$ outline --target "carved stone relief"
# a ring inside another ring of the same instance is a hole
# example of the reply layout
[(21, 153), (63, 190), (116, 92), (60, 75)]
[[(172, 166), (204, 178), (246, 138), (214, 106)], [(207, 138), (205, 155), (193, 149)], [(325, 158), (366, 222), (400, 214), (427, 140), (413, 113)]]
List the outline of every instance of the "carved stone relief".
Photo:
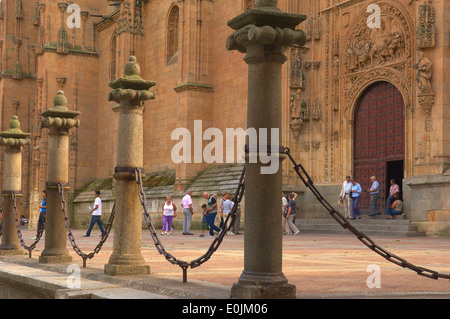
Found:
[(436, 43), (436, 34), (435, 17), (434, 10), (431, 3), (426, 3), (419, 6), (419, 23), (417, 29), (416, 35), (417, 43), (417, 48), (421, 49), (426, 48), (431, 48), (435, 47)]
[(404, 98), (406, 108), (410, 108), (412, 104), (411, 90), (414, 80), (411, 58), (413, 53), (412, 22), (403, 11), (400, 5), (394, 3), (380, 2), (381, 13), (381, 28), (368, 28), (367, 23), (368, 13), (364, 12), (354, 18), (354, 22), (350, 24), (344, 45), (342, 58), (346, 73), (344, 79), (345, 114), (347, 119), (352, 119), (352, 111), (361, 92), (371, 84), (377, 81), (387, 81), (395, 85), (401, 92)]
[(304, 97), (306, 95), (302, 92), (306, 89), (307, 76), (311, 69), (319, 69), (321, 64), (320, 61), (303, 61), (301, 54), (305, 52), (306, 48), (292, 47), (290, 57), (289, 83), (290, 87), (289, 114), (290, 127), (295, 141), (298, 142), (304, 121), (316, 120), (320, 120), (322, 114), (320, 99), (316, 98), (313, 102), (310, 103), (309, 99)]

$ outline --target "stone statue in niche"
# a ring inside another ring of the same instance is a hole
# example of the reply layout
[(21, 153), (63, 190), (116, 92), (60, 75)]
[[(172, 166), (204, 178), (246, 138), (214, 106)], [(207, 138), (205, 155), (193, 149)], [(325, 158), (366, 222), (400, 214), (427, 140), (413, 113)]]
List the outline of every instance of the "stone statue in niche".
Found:
[(301, 117), (302, 109), (302, 103), (304, 102), (301, 98), (301, 91), (302, 90), (298, 89), (295, 93), (291, 94), (290, 105), (290, 126), (295, 140), (298, 141), (302, 128), (303, 124), (303, 121)]
[(432, 91), (431, 83), (432, 73), (432, 62), (426, 57), (424, 55), (423, 51), (419, 51), (418, 56), (419, 59), (417, 64), (413, 65), (413, 68), (417, 70), (416, 81), (418, 86), (419, 94), (431, 93)]
[(291, 118), (290, 125), (293, 135), (295, 141), (298, 141), (299, 139), (303, 124), (303, 120), (300, 118)]

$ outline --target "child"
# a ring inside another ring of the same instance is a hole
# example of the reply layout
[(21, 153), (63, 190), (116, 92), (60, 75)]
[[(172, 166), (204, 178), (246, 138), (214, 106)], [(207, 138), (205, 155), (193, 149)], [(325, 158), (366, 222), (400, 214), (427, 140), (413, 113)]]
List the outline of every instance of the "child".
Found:
[(203, 237), (205, 236), (204, 233), (205, 230), (209, 231), (208, 223), (207, 221), (207, 217), (208, 215), (206, 211), (207, 207), (206, 203), (205, 205), (204, 203), (201, 207), (203, 210), (202, 220), (201, 225), (201, 229), (202, 233), (201, 234), (199, 237)]

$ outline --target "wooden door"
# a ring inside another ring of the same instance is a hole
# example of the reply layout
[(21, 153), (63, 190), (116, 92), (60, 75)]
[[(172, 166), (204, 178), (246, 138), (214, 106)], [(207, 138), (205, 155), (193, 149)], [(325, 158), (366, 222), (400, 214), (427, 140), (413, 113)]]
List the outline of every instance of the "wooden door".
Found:
[[(360, 98), (355, 111), (354, 140), (354, 176), (361, 185), (363, 192), (360, 204), (360, 209), (365, 210), (369, 209), (370, 197), (367, 190), (371, 186), (370, 177), (375, 175), (380, 185), (380, 192), (378, 206), (380, 210), (385, 206), (388, 181), (387, 170), (387, 162), (398, 161), (403, 161), (405, 158), (405, 132), (404, 103), (402, 95), (395, 86), (387, 82), (377, 82), (366, 89)], [(398, 185), (402, 181), (397, 181)]]

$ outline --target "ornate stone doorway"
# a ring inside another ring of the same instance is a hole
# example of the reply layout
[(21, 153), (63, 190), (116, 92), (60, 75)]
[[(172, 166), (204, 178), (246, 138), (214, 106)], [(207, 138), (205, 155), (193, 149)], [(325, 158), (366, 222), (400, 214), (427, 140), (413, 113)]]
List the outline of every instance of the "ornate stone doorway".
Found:
[(370, 177), (376, 175), (380, 185), (380, 195), (378, 205), (380, 210), (384, 207), (390, 178), (395, 178), (401, 187), (402, 182), (399, 178), (403, 179), (404, 175), (405, 145), (405, 119), (404, 114), (405, 104), (401, 92), (391, 83), (381, 81), (370, 85), (359, 98), (354, 115), (354, 176), (361, 185), (363, 192), (360, 204), (360, 209), (365, 210), (369, 209), (370, 196), (366, 190), (371, 186)]

